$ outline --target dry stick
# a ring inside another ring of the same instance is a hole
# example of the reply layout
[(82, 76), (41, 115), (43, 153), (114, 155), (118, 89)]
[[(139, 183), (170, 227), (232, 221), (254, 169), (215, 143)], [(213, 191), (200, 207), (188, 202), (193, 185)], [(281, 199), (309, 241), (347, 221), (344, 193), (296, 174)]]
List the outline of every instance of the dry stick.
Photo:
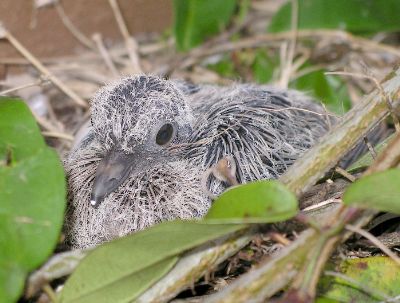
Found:
[(92, 41), (88, 38), (74, 25), (66, 14), (63, 7), (62, 6), (58, 0), (54, 4), (57, 12), (63, 24), (78, 41), (88, 48), (92, 50), (96, 50), (96, 48)]
[(100, 33), (95, 33), (92, 38), (95, 42), (98, 49), (108, 68), (109, 68), (115, 78), (120, 76), (118, 71), (116, 67), (113, 62), (109, 53), (105, 47)]
[(37, 270), (31, 273), (28, 278), (25, 290), (25, 298), (29, 298), (35, 295), (45, 284), (49, 283), (54, 280), (65, 276), (71, 273), (72, 271), (86, 255), (90, 250), (76, 250), (59, 253), (53, 256), (41, 267)]
[(139, 63), (138, 51), (138, 47), (137, 43), (134, 38), (130, 35), (128, 29), (121, 13), (120, 9), (116, 0), (109, 0), (109, 3), (112, 9), (121, 33), (125, 41), (126, 47), (128, 51), (129, 58), (130, 58), (134, 74), (142, 73), (142, 70)]
[[(307, 152), (290, 167), (280, 180), (287, 185), (290, 190), (299, 196), (314, 184), (330, 169), (372, 128), (389, 114), (386, 104), (379, 92), (375, 89), (371, 94), (366, 96), (349, 112), (345, 115), (340, 123), (314, 147)], [(293, 244), (279, 252), (279, 256), (272, 259), (272, 264), (264, 263), (256, 270), (252, 270), (215, 295), (210, 296), (209, 302), (244, 302), (259, 296), (260, 301), (286, 286), (290, 280), (295, 275), (296, 270), (285, 267), (285, 261), (291, 260), (290, 265), (294, 266), (302, 261), (320, 235), (314, 229), (302, 233), (299, 238)], [(186, 258), (182, 258), (178, 263), (179, 270), (175, 268), (137, 299), (138, 302), (147, 302), (151, 301), (164, 302), (172, 298), (182, 290), (190, 286), (190, 281), (199, 279), (202, 273), (201, 269), (204, 265), (199, 257), (201, 265), (188, 263)], [(400, 96), (400, 69), (391, 74), (382, 85), (385, 93), (389, 95)], [(366, 216), (359, 219), (356, 225), (361, 226), (370, 221), (370, 217)], [(400, 109), (400, 98), (393, 98), (393, 109)], [(247, 234), (230, 242), (243, 241), (245, 237), (251, 238)], [(377, 168), (383, 168), (392, 162), (387, 160), (385, 165), (377, 163)], [(206, 265), (211, 268), (215, 267), (216, 263), (211, 262)], [(299, 252), (294, 255), (290, 255), (288, 251)], [(276, 270), (274, 264), (281, 267)], [(179, 279), (174, 276), (179, 272)], [(234, 249), (231, 254), (239, 249)]]
[[(229, 42), (212, 47), (208, 46), (207, 48), (201, 47), (196, 48), (189, 52), (189, 54), (183, 58), (179, 58), (179, 63), (175, 66), (172, 63), (172, 67), (177, 67), (181, 69), (189, 67), (195, 64), (200, 60), (205, 57), (213, 55), (232, 51), (240, 49), (251, 48), (257, 48), (264, 45), (268, 45), (272, 42), (290, 39), (292, 35), (292, 31), (289, 32), (275, 33), (259, 35), (248, 38), (245, 38), (235, 42)], [(389, 53), (400, 58), (400, 50), (391, 46), (383, 44), (363, 38), (354, 36), (352, 34), (338, 30), (297, 30), (297, 39), (304, 39), (311, 38), (318, 39), (323, 38), (340, 39), (347, 40), (349, 44), (358, 46), (364, 50), (370, 52), (374, 50)]]
[(399, 266), (400, 264), (400, 258), (395, 254), (388, 248), (378, 239), (370, 233), (362, 229), (352, 225), (348, 224), (345, 228), (350, 231), (354, 233), (357, 233), (367, 239), (382, 251), (388, 256), (394, 260)]
[(21, 53), (27, 60), (31, 62), (31, 64), (43, 74), (43, 77), (47, 78), (62, 91), (68, 96), (78, 105), (84, 108), (88, 108), (88, 104), (79, 96), (63, 83), (60, 79), (55, 76), (35, 57), (0, 23), (0, 39), (2, 36), (6, 39), (13, 45), (15, 49)]
[(296, 46), (297, 33), (298, 19), (298, 4), (297, 0), (292, 0), (291, 28), (292, 36), (289, 42), (288, 47), (288, 53), (286, 58), (283, 58), (284, 62), (284, 67), (282, 70), (280, 79), (279, 84), (281, 88), (287, 88), (290, 81), (293, 66), (293, 62)]
[(364, 137), (363, 139), (365, 144), (366, 144), (367, 147), (373, 160), (375, 160), (377, 156), (377, 154), (374, 148), (370, 142), (369, 141), (367, 137)]
[[(309, 169), (321, 176), (330, 169), (351, 147), (347, 146), (348, 142), (356, 142), (363, 137), (367, 130), (366, 125), (371, 128), (389, 114), (384, 102), (379, 98), (380, 94), (376, 91), (363, 98), (362, 102), (346, 115), (335, 131), (323, 139), (321, 143), (314, 147), (295, 163), (305, 161), (306, 166), (301, 166), (303, 171), (299, 171), (298, 165), (291, 166), (285, 175), (289, 188), (298, 193), (303, 192), (302, 188), (306, 188), (315, 183), (315, 178), (304, 174), (304, 169)], [(309, 248), (315, 245), (320, 236), (317, 230), (309, 229), (302, 233), (297, 240), (287, 247), (283, 249), (276, 255), (271, 257), (270, 262), (261, 264), (256, 268), (235, 281), (229, 286), (218, 293), (210, 296), (210, 302), (222, 302), (224, 298), (228, 302), (244, 302), (253, 298), (255, 302), (262, 301), (286, 286), (291, 279), (296, 275), (298, 266), (302, 264), (309, 252)], [(170, 272), (138, 298), (136, 302), (164, 302), (169, 300), (181, 291), (185, 289), (207, 272), (209, 268), (213, 268), (218, 264), (235, 253), (242, 247), (248, 243), (252, 237), (252, 232), (244, 230), (242, 235), (220, 241), (220, 243), (206, 248), (200, 248), (190, 252), (180, 259), (177, 264)], [(374, 165), (370, 167), (366, 174), (385, 169), (399, 162), (400, 156), (400, 136), (398, 136), (377, 159)], [(400, 95), (400, 72), (398, 69), (382, 86), (387, 94)], [(372, 218), (373, 212), (360, 218), (352, 225), (363, 226)], [(76, 265), (65, 268), (61, 263), (56, 266), (63, 272), (55, 277), (64, 276), (72, 272)], [(400, 98), (394, 98), (395, 102), (392, 106), (396, 109), (400, 107)], [(294, 178), (286, 177), (291, 174), (295, 174)], [(356, 114), (359, 109), (360, 117)], [(397, 145), (392, 143), (397, 141)], [(299, 178), (299, 182), (294, 181)]]
[(350, 181), (353, 182), (357, 179), (356, 178), (345, 170), (339, 167), (337, 167), (335, 168), (335, 172), (336, 172), (344, 177)]
[(71, 135), (65, 133), (57, 132), (46, 131), (42, 131), (42, 135), (46, 137), (50, 137), (62, 139), (72, 142), (74, 139), (75, 138)]
[[(316, 290), (319, 276), (323, 269), (326, 262), (333, 251), (341, 241), (343, 241), (351, 235), (351, 232), (343, 232), (346, 223), (350, 221), (354, 221), (353, 230), (360, 230), (360, 227), (368, 223), (378, 211), (370, 210), (358, 210), (354, 208), (350, 208), (342, 207), (341, 219), (337, 220), (337, 223), (327, 233), (329, 234), (321, 234), (320, 238), (320, 246), (313, 250), (315, 254), (313, 259), (314, 263), (305, 264), (304, 276), (298, 276), (292, 288), (298, 288), (298, 297), (315, 297)], [(384, 151), (364, 174), (364, 176), (374, 172), (383, 171), (387, 169), (398, 165), (400, 161), (400, 136), (399, 132)]]
[(395, 113), (394, 113), (391, 102), (392, 102), (391, 97), (385, 93), (380, 83), (375, 77), (367, 75), (355, 73), (345, 72), (328, 72), (324, 74), (331, 75), (343, 75), (355, 77), (368, 79), (372, 81), (378, 89), (386, 103), (388, 107), (395, 126), (396, 132), (400, 132), (400, 124), (399, 119)]
[(41, 77), (37, 81), (25, 84), (1, 91), (0, 92), (0, 96), (3, 96), (16, 91), (27, 88), (35, 86), (41, 86), (47, 82), (48, 80)]
[[(260, 264), (249, 272), (243, 275), (220, 292), (210, 296), (204, 302), (210, 303), (231, 302), (263, 302), (275, 293), (286, 286), (297, 273), (299, 269), (295, 268), (305, 264), (307, 270), (303, 276), (298, 276), (296, 284), (302, 290), (298, 294), (299, 297), (309, 297), (314, 294), (319, 275), (323, 270), (325, 262), (341, 239), (340, 234), (343, 227), (343, 223), (350, 218), (348, 213), (342, 211), (341, 218), (336, 225), (333, 230), (330, 230), (328, 235), (320, 232), (316, 229), (309, 229), (302, 233), (299, 238), (288, 247), (283, 249), (267, 261)], [(374, 172), (378, 170), (384, 170), (395, 165), (400, 160), (400, 134), (394, 139), (384, 153), (393, 155), (392, 160), (387, 161), (383, 164), (378, 162), (385, 157), (381, 154), (371, 168), (369, 172)], [(352, 224), (356, 226), (362, 226), (371, 220), (376, 211), (367, 210), (362, 212), (358, 219)], [(310, 247), (314, 248), (311, 259), (306, 260), (306, 256), (310, 254)], [(346, 209), (354, 215), (355, 209)], [(399, 88), (400, 86), (400, 74), (397, 80)], [(343, 238), (349, 237), (350, 233), (346, 233)]]

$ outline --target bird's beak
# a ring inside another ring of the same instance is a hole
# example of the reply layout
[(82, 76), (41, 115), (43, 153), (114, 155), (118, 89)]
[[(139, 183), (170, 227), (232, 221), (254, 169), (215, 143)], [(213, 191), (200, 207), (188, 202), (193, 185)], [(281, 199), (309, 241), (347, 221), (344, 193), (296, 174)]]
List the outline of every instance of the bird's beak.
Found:
[(91, 199), (90, 204), (95, 208), (97, 208), (107, 195), (115, 190), (125, 181), (132, 171), (136, 165), (138, 156), (137, 154), (126, 154), (121, 151), (117, 150), (112, 150), (102, 159), (97, 168), (93, 186), (91, 195)]

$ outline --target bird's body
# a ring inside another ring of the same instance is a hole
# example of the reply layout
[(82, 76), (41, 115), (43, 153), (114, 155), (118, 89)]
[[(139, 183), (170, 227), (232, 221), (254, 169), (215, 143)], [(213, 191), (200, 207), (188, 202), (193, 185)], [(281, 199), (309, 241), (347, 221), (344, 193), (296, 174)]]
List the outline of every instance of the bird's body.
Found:
[[(69, 183), (69, 204), (66, 223), (66, 233), (69, 244), (77, 248), (89, 247), (146, 227), (165, 220), (197, 218), (203, 216), (211, 205), (211, 201), (201, 186), (202, 177), (207, 169), (214, 165), (225, 156), (231, 157), (235, 162), (237, 180), (241, 183), (259, 179), (277, 178), (305, 151), (311, 147), (328, 129), (333, 120), (327, 116), (323, 108), (302, 93), (263, 86), (242, 84), (226, 87), (206, 85), (200, 86), (148, 76), (127, 77), (101, 89), (94, 98), (92, 104), (92, 128), (86, 137), (70, 154), (65, 164)], [(211, 177), (206, 184), (211, 192), (220, 193), (225, 185), (217, 179)]]

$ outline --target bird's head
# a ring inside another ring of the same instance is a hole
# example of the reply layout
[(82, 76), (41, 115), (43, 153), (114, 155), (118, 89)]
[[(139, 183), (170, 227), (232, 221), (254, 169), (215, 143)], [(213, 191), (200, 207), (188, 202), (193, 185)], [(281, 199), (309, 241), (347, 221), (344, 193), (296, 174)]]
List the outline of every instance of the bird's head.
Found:
[(190, 109), (186, 103), (184, 97), (180, 91), (172, 82), (153, 76), (142, 76), (124, 78), (117, 82), (104, 87), (97, 92), (92, 101), (92, 113), (91, 120), (95, 135), (99, 143), (104, 147), (105, 153), (97, 168), (91, 196), (91, 203), (95, 208), (109, 194), (119, 187), (130, 175), (140, 173), (160, 164), (176, 159), (179, 150), (178, 146), (187, 142), (192, 129), (193, 117)]

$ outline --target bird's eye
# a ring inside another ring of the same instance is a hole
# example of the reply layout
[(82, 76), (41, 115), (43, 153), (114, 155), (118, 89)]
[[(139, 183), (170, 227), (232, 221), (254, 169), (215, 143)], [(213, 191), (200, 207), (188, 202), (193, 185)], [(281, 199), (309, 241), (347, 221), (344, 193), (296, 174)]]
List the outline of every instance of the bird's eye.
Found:
[(170, 142), (173, 137), (174, 133), (174, 128), (172, 124), (167, 123), (162, 126), (158, 132), (156, 138), (156, 143), (161, 146), (165, 145)]

